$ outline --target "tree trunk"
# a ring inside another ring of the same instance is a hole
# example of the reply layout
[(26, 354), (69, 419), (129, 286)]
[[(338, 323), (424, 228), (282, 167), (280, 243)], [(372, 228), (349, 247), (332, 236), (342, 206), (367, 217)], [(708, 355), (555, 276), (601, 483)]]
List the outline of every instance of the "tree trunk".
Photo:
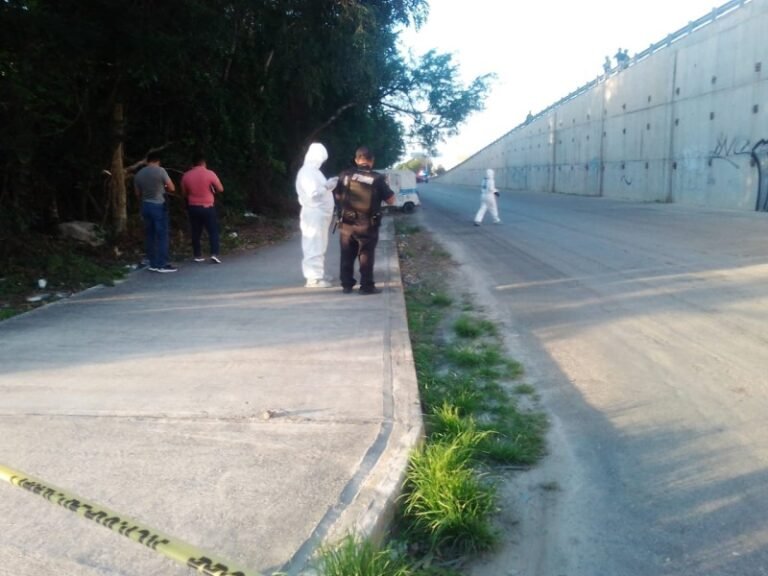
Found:
[(118, 102), (114, 104), (112, 119), (112, 137), (113, 147), (111, 165), (110, 198), (111, 202), (114, 227), (117, 235), (121, 235), (127, 230), (127, 193), (125, 181), (124, 152), (124, 125), (123, 104)]

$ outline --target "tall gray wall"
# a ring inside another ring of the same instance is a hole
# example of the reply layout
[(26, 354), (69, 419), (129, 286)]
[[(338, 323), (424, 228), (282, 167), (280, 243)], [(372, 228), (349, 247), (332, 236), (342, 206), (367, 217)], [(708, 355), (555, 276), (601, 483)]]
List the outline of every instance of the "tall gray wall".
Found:
[(588, 195), (648, 202), (672, 202), (742, 210), (768, 209), (768, 0), (733, 0), (634, 57), (627, 68), (611, 71), (506, 134), (440, 178), (441, 182), (478, 186), (487, 167), (496, 170), (496, 184), (501, 189)]

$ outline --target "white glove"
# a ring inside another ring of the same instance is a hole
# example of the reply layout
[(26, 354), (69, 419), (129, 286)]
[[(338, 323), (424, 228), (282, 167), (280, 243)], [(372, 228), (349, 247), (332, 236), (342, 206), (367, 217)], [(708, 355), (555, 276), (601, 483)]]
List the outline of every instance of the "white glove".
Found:
[(336, 186), (338, 181), (338, 177), (332, 177), (327, 180), (325, 186), (327, 190), (333, 190)]

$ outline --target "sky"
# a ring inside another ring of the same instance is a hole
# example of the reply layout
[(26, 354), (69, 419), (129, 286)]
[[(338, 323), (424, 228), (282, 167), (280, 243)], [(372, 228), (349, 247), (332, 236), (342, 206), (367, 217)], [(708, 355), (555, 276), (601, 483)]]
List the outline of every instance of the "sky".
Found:
[[(430, 14), (428, 21), (418, 32), (408, 29), (401, 34), (401, 47), (419, 56), (430, 49), (452, 54), (464, 84), (485, 73), (496, 73), (497, 79), (492, 83), (484, 111), (475, 113), (460, 128), (459, 135), (449, 139), (438, 147), (439, 156), (433, 158), (433, 164), (451, 168), (500, 137), (525, 120), (529, 111), (535, 114), (601, 74), (605, 56), (613, 56), (619, 48), (627, 49), (630, 57), (726, 2), (719, 0), (522, 0), (473, 0), (469, 2), (454, 0), (429, 0)], [(421, 152), (415, 148), (408, 153)]]

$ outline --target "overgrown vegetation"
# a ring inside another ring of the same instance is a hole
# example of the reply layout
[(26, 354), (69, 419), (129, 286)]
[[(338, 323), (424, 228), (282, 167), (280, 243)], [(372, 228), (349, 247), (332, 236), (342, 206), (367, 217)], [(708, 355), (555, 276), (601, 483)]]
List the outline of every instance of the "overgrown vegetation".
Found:
[(342, 0), (282, 0), (278, 2), (254, 2), (246, 0), (166, 0), (162, 2), (53, 0), (4, 0), (0, 5), (0, 268), (3, 272), (34, 235), (54, 235), (57, 223), (75, 220), (99, 223), (107, 232), (108, 244), (124, 250), (139, 226), (137, 202), (132, 193), (132, 178), (150, 151), (161, 151), (164, 165), (177, 184), (193, 153), (202, 149), (226, 187), (221, 200), (230, 210), (282, 217), (296, 212), (293, 178), (310, 141), (323, 141), (331, 155), (323, 168), (331, 175), (346, 166), (357, 145), (365, 142), (376, 151), (378, 167), (391, 165), (401, 157), (407, 141), (421, 143), (430, 152), (446, 135), (453, 134), (469, 115), (482, 108), (491, 75), (480, 76), (464, 85), (452, 56), (431, 51), (411, 58), (398, 50), (398, 33), (406, 26), (419, 27), (428, 17), (427, 0), (361, 2)]
[[(509, 467), (523, 467), (535, 464), (545, 451), (546, 418), (542, 413), (521, 407), (520, 399), (535, 395), (533, 387), (521, 381), (524, 367), (505, 355), (498, 328), (475, 309), (468, 296), (455, 297), (451, 288), (450, 275), (453, 268), (449, 255), (433, 242), (429, 234), (410, 224), (410, 216), (397, 221), (398, 245), (406, 297), (409, 326), (426, 424), (427, 434), (425, 445), (412, 453), (400, 507), (390, 541), (380, 550), (367, 542), (348, 537), (340, 546), (346, 556), (377, 554), (394, 562), (398, 572), (383, 571), (379, 574), (409, 574), (457, 575), (463, 561), (478, 553), (492, 550), (499, 538), (493, 519), (498, 507), (493, 478)], [(367, 573), (357, 570), (353, 562), (345, 562), (346, 571), (334, 570), (331, 574), (345, 576)], [(321, 566), (326, 566), (328, 555), (339, 557), (332, 547), (321, 558)]]
[(402, 555), (395, 554), (388, 550), (379, 549), (371, 543), (366, 541), (361, 541), (352, 536), (348, 536), (338, 545), (324, 549), (320, 557), (320, 571), (325, 576), (410, 576), (412, 572), (408, 563)]

